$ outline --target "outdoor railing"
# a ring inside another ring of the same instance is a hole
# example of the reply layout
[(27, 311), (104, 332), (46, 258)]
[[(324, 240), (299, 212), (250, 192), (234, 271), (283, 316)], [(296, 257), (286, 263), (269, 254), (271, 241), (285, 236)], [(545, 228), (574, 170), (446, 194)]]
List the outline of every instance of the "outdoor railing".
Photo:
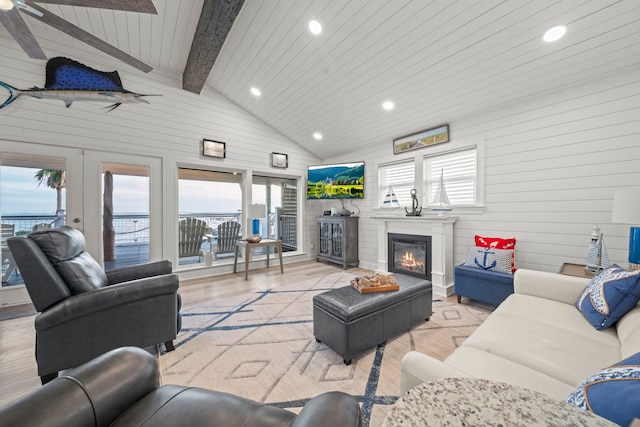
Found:
[[(113, 219), (113, 227), (116, 233), (115, 245), (134, 244), (143, 244), (149, 242), (149, 216), (144, 214), (114, 214)], [(1, 216), (1, 223), (15, 224), (15, 235), (29, 234), (37, 224), (46, 224), (52, 227), (64, 224), (64, 219), (53, 215), (5, 215)], [(242, 212), (225, 213), (201, 213), (179, 214), (179, 220), (190, 217), (202, 220), (207, 224), (207, 234), (216, 234), (217, 228), (222, 222), (235, 221), (242, 224)], [(289, 216), (283, 215), (283, 219), (285, 231), (285, 240), (291, 240), (291, 244), (295, 242), (295, 216)], [(274, 214), (269, 214), (267, 234), (273, 234), (276, 226)]]
[[(115, 214), (113, 217), (113, 227), (116, 233), (115, 245), (149, 243), (149, 216), (142, 214)], [(2, 223), (15, 224), (15, 235), (22, 235), (30, 233), (37, 224), (44, 224), (53, 227), (64, 224), (64, 219), (59, 218), (55, 215), (3, 215), (1, 218)], [(178, 216), (180, 220), (188, 217), (192, 217), (200, 219), (206, 222), (208, 229), (208, 233), (213, 233), (219, 224), (229, 221), (235, 221), (242, 223), (242, 216), (241, 212), (235, 212), (231, 213), (202, 213), (182, 214)]]
[(54, 214), (50, 215), (2, 215), (1, 219), (2, 223), (15, 224), (14, 233), (16, 235), (22, 235), (27, 234), (32, 231), (33, 227), (38, 224), (46, 224), (51, 226), (55, 223), (60, 224), (64, 224), (64, 218), (59, 218)]

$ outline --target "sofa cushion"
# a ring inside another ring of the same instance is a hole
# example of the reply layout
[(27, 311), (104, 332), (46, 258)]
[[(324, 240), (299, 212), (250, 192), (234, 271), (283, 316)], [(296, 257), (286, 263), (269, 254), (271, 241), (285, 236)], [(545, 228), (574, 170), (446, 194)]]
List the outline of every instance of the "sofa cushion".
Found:
[(615, 326), (621, 346), (621, 358), (626, 358), (636, 353), (640, 352), (640, 305), (637, 305), (618, 321)]
[(640, 270), (634, 271), (627, 271), (614, 264), (601, 271), (593, 278), (577, 300), (575, 305), (596, 329), (602, 329), (610, 327), (636, 305), (640, 299)]
[(622, 426), (628, 426), (634, 418), (640, 418), (640, 352), (614, 365), (604, 369), (591, 376), (578, 386), (574, 392), (569, 395), (567, 402), (574, 405), (608, 419)]
[(466, 266), (479, 268), (485, 270), (499, 272), (508, 274), (512, 274), (511, 263), (512, 262), (513, 250), (505, 250), (490, 248), (475, 247), (469, 249), (466, 260), (464, 264)]
[(614, 328), (600, 331), (594, 329), (572, 305), (532, 296), (514, 294), (507, 298), (471, 336), (465, 340), (462, 347), (473, 347), (561, 381), (571, 389), (575, 387), (588, 376), (604, 366), (608, 366), (620, 360), (620, 344)]
[[(551, 376), (503, 357), (469, 346), (462, 345), (453, 352), (445, 361), (447, 367), (452, 367), (471, 377), (488, 379), (507, 383), (523, 387), (543, 393), (559, 400), (564, 400), (569, 393), (575, 389), (574, 385), (567, 384)], [(437, 367), (433, 369), (439, 372), (444, 370)]]
[(52, 264), (71, 259), (79, 255), (84, 251), (86, 244), (83, 234), (79, 230), (69, 226), (64, 226), (56, 228), (38, 231), (30, 233), (28, 237), (35, 242), (47, 257)]
[(57, 228), (44, 230), (30, 233), (28, 237), (36, 243), (64, 281), (72, 295), (74, 295), (104, 287), (109, 283), (106, 274), (99, 264), (85, 251), (85, 238), (79, 230), (69, 226), (63, 226)]
[(274, 425), (287, 426), (291, 425), (296, 415), (286, 410), (222, 392), (200, 388), (174, 385), (166, 385), (149, 393), (140, 400), (125, 410), (120, 417), (111, 424), (112, 427), (149, 425), (157, 427), (174, 426), (240, 426), (257, 425), (256, 420), (269, 420)]

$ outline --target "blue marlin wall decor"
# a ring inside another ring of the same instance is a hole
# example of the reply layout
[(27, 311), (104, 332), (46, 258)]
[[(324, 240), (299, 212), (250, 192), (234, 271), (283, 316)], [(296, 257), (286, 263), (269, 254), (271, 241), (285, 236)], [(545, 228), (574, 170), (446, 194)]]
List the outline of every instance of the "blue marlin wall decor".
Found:
[(149, 103), (141, 97), (148, 96), (159, 96), (157, 95), (145, 95), (132, 92), (124, 89), (117, 71), (109, 72), (98, 71), (71, 59), (62, 57), (57, 57), (49, 59), (46, 66), (46, 79), (44, 88), (34, 87), (30, 89), (22, 90), (0, 81), (0, 85), (8, 90), (10, 95), (5, 102), (0, 105), (0, 109), (4, 108), (21, 96), (25, 95), (40, 99), (51, 99), (62, 100), (68, 109), (74, 101), (96, 101), (112, 103), (108, 111), (112, 111), (124, 103)]

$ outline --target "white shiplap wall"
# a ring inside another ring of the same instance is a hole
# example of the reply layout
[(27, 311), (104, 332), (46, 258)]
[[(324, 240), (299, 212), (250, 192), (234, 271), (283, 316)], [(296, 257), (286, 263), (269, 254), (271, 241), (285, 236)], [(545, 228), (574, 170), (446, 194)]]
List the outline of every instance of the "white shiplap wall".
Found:
[[(640, 189), (640, 173), (635, 166), (640, 158), (640, 74), (635, 68), (609, 78), (476, 116), (450, 120), (452, 141), (439, 149), (477, 144), (484, 153), (486, 211), (482, 214), (454, 213), (460, 218), (455, 226), (455, 263), (462, 262), (475, 233), (518, 237), (517, 264), (523, 268), (557, 271), (563, 262), (583, 262), (592, 225), (598, 223), (602, 228), (611, 260), (625, 264), (628, 226), (610, 223), (613, 190), (620, 188)], [(370, 147), (335, 159), (318, 159), (221, 95), (209, 90), (198, 96), (182, 90), (179, 77), (153, 72), (145, 76), (124, 67), (119, 70), (125, 87), (136, 92), (164, 95), (149, 98), (150, 105), (125, 105), (106, 115), (100, 104), (78, 103), (66, 110), (60, 102), (22, 99), (0, 112), (0, 150), (2, 141), (32, 142), (78, 148), (163, 156), (167, 172), (175, 169), (175, 164), (220, 166), (231, 169), (269, 172), (269, 152), (289, 153), (289, 167), (285, 173), (291, 176), (304, 176), (307, 165), (340, 161), (366, 160), (366, 199), (347, 204), (347, 208), (360, 211), (360, 264), (374, 269), (377, 264), (377, 224), (370, 218), (375, 204), (377, 164), (413, 155), (420, 160), (432, 147), (399, 156), (392, 155), (391, 140), (370, 141)], [(0, 79), (17, 87), (43, 86), (44, 63), (27, 59), (9, 43), (0, 43)], [(340, 203), (306, 201), (304, 250), (314, 252), (317, 239), (316, 215)], [(199, 157), (199, 142), (203, 137), (227, 141), (228, 158), (222, 163)], [(84, 61), (95, 68), (110, 70), (97, 56)], [(167, 186), (169, 200), (176, 198), (175, 189)], [(424, 127), (436, 124), (425, 120)]]
[[(134, 92), (163, 95), (146, 98), (151, 104), (126, 104), (109, 113), (101, 108), (109, 104), (101, 103), (77, 102), (67, 109), (61, 101), (41, 100), (23, 96), (0, 112), (0, 154), (3, 142), (33, 143), (119, 153), (125, 160), (128, 153), (163, 157), (163, 171), (174, 176), (164, 177), (164, 199), (170, 203), (177, 201), (177, 165), (225, 170), (250, 171), (254, 174), (270, 174), (294, 178), (306, 176), (306, 165), (319, 163), (319, 159), (223, 96), (208, 89), (199, 95), (182, 90), (180, 76), (169, 76), (153, 71), (148, 74), (143, 74), (123, 66), (119, 71), (124, 87)], [(13, 44), (0, 41), (0, 80), (18, 88), (43, 87), (45, 75), (44, 62), (27, 59)], [(226, 141), (227, 157), (224, 161), (200, 156), (200, 145), (203, 138)], [(288, 170), (270, 168), (270, 152), (288, 153), (289, 159)], [(112, 71), (110, 65), (98, 63), (100, 57), (95, 56), (81, 62), (99, 70)], [(164, 254), (172, 254), (175, 248), (171, 244), (176, 238), (164, 238)], [(171, 208), (165, 209), (165, 224), (171, 223)], [(171, 237), (178, 231), (165, 229)], [(304, 235), (316, 230), (302, 230)], [(50, 58), (56, 54), (48, 51)]]
[[(633, 69), (584, 85), (472, 117), (450, 120), (452, 142), (411, 152), (420, 167), (422, 156), (433, 150), (477, 144), (484, 154), (485, 208), (484, 213), (451, 212), (459, 218), (454, 227), (454, 263), (464, 262), (468, 247), (473, 245), (473, 234), (479, 234), (517, 238), (516, 264), (522, 268), (557, 272), (564, 262), (584, 263), (593, 224), (599, 224), (604, 234), (610, 260), (626, 266), (629, 225), (611, 223), (612, 197), (616, 189), (640, 189), (640, 70)], [(377, 165), (402, 157), (392, 155), (391, 141), (378, 141), (368, 150), (355, 152), (336, 160), (347, 161), (365, 159), (366, 163), (366, 200), (356, 202), (362, 209), (360, 223), (360, 258), (362, 266), (373, 268), (377, 265), (377, 224), (370, 218), (376, 197)], [(440, 124), (425, 121), (424, 127)]]

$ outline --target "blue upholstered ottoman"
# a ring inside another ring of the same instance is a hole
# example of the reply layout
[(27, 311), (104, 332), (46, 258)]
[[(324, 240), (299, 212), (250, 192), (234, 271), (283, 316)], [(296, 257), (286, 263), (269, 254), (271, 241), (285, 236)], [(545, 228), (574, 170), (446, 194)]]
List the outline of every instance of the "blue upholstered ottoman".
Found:
[(494, 305), (498, 305), (514, 292), (513, 281), (513, 274), (509, 274), (485, 270), (477, 267), (473, 267), (462, 265), (457, 265), (454, 270), (454, 292), (457, 296), (457, 301), (460, 302), (462, 296)]
[(341, 287), (313, 296), (313, 331), (318, 342), (323, 342), (341, 356), (346, 364), (350, 364), (354, 356), (410, 329), (417, 324), (430, 318), (432, 311), (432, 285), (430, 281), (396, 273), (394, 276), (400, 289), (396, 291), (361, 294), (351, 286)]

